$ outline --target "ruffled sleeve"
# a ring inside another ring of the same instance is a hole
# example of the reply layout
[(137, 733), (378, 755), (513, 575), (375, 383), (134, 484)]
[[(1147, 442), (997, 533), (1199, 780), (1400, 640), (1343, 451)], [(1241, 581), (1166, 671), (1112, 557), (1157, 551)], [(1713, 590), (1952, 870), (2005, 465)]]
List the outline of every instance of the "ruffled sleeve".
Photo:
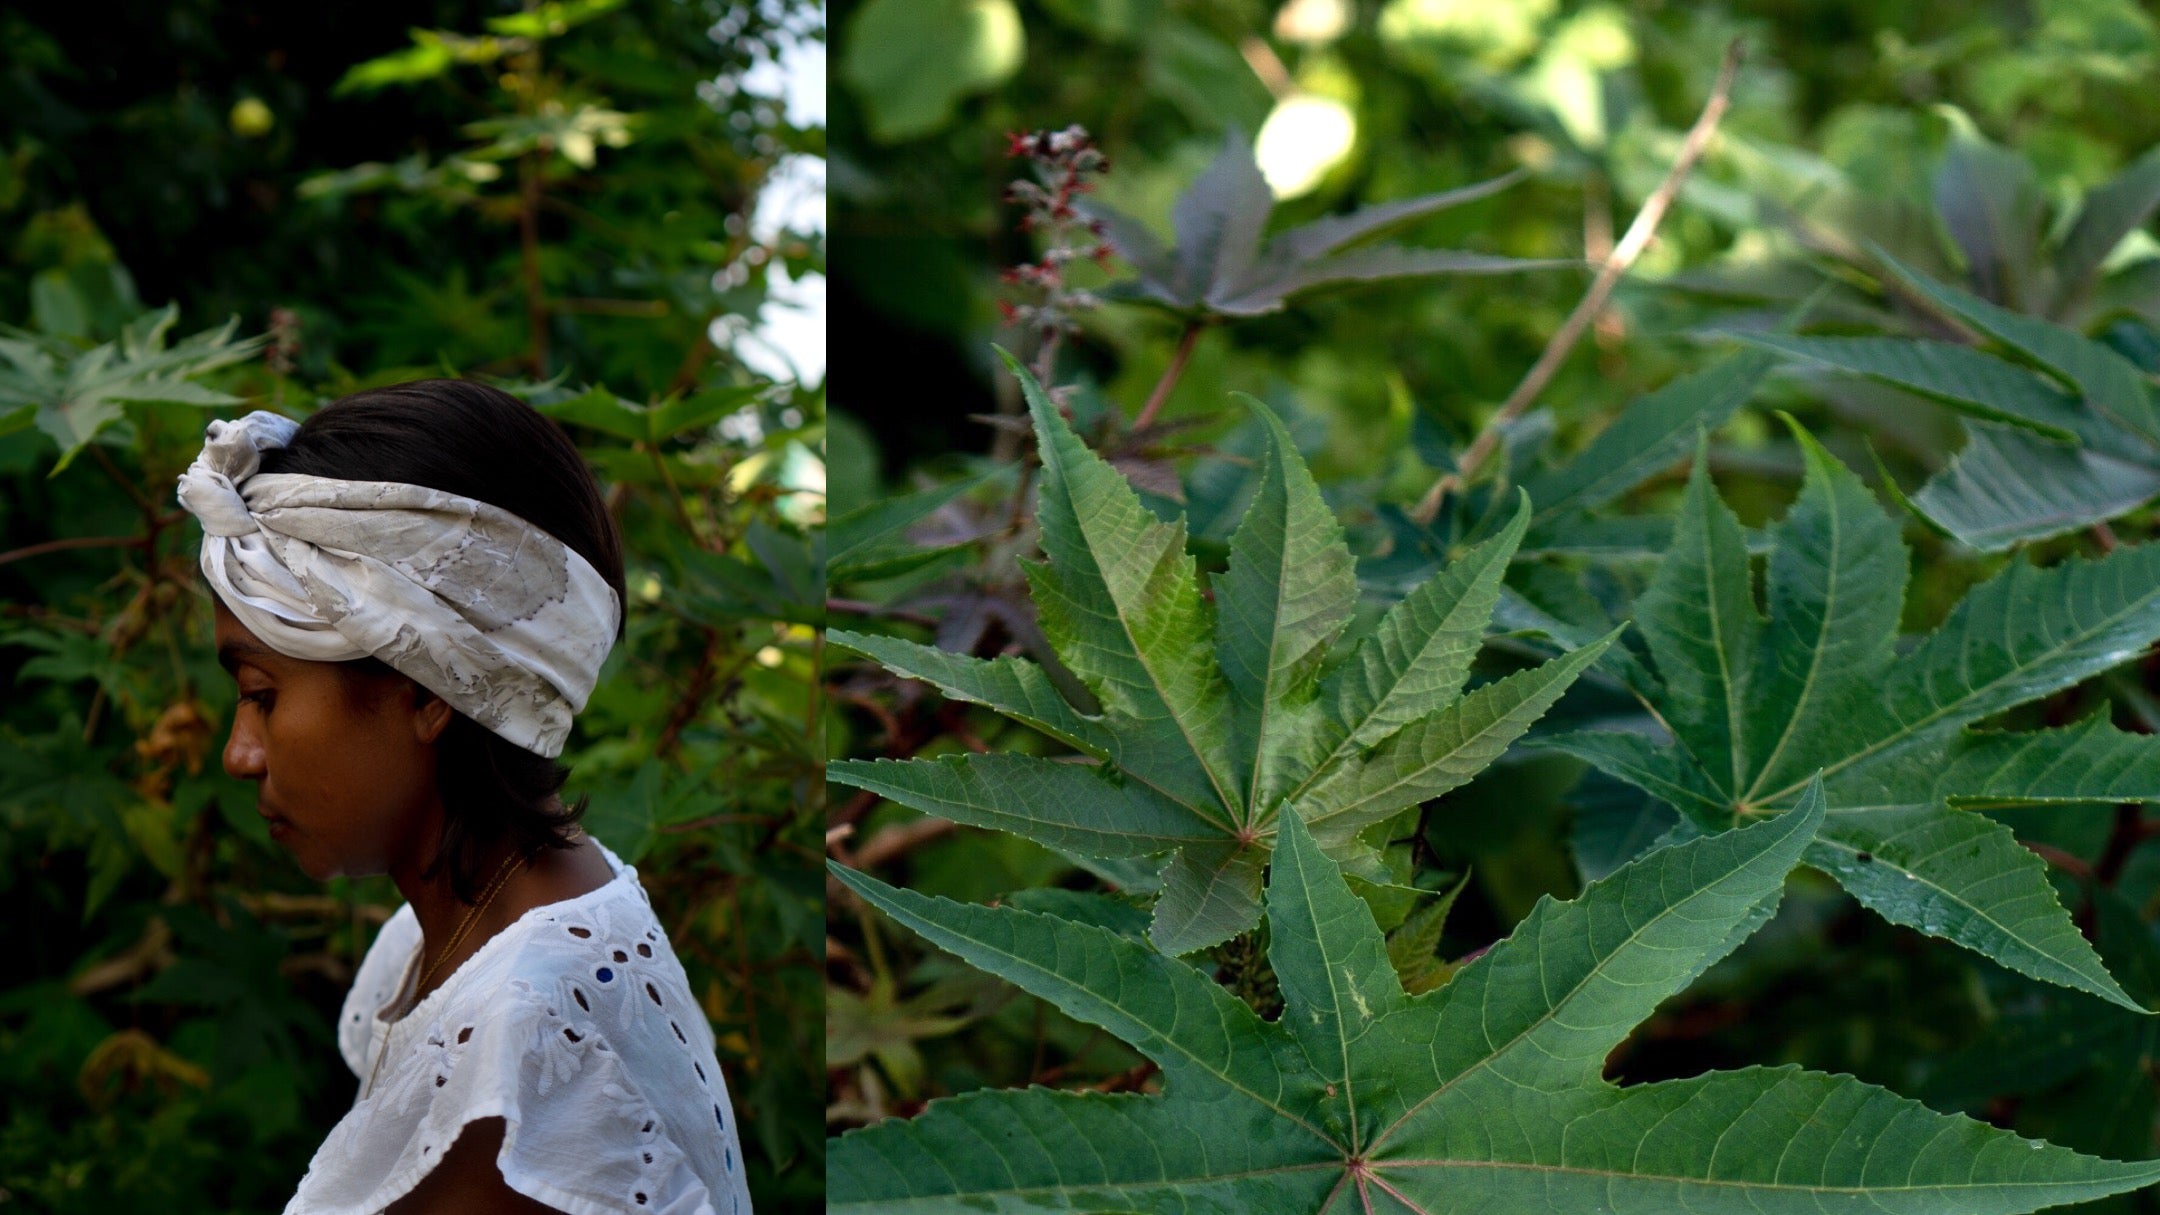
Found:
[(472, 1030), (470, 1047), (453, 1065), (470, 1097), (454, 1100), (447, 1079), (425, 1122), (437, 1127), (428, 1137), (438, 1157), (466, 1121), (498, 1115), (505, 1119), (504, 1143), (497, 1162), (509, 1187), (574, 1215), (600, 1215), (647, 1210), (670, 1215), (735, 1215), (733, 1201), (709, 1191), (683, 1147), (694, 1136), (712, 1137), (708, 1128), (669, 1125), (657, 1102), (636, 1081), (624, 1054), (648, 1049), (634, 1039), (609, 1032), (606, 1002), (590, 993), (583, 1009), (574, 1000), (584, 986), (542, 990), (523, 978), (508, 983), (502, 1009)]
[(365, 1073), (376, 1011), (392, 997), (419, 942), (420, 934), (415, 915), (409, 904), (401, 906), (384, 925), (369, 948), (342, 1005), (337, 1025), (340, 1055), (357, 1078)]

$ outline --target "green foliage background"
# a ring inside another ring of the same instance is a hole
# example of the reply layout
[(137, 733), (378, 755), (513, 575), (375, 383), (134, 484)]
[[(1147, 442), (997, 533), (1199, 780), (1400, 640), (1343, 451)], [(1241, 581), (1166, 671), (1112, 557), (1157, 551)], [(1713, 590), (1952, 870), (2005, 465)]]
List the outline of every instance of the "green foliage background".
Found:
[(815, 1076), (823, 701), (817, 680), (824, 387), (763, 379), (736, 357), (734, 338), (765, 301), (773, 267), (823, 272), (823, 232), (753, 227), (760, 192), (784, 155), (823, 153), (823, 129), (790, 126), (780, 103), (738, 85), (789, 38), (823, 44), (821, 6), (644, 0), (284, 7), (181, 3), (8, 6), (0, 17), (0, 611), (0, 916), (16, 944), (0, 1004), (0, 1207), (54, 1212), (278, 1210), (355, 1088), (334, 1050), (333, 1017), (361, 954), (399, 898), (386, 878), (311, 884), (263, 834), (250, 787), (223, 776), (219, 759), (234, 693), (210, 655), (210, 607), (193, 564), (199, 533), (171, 496), (208, 419), (266, 407), (297, 417), (352, 389), (436, 374), (492, 377), (565, 422), (599, 475), (627, 539), (629, 625), (565, 754), (592, 831), (639, 868), (712, 1021), (761, 1211), (820, 1207), (823, 1134), (805, 1098)]
[[(1056, 670), (1017, 563), (1036, 554), (1031, 469), (1017, 386), (996, 367), (994, 343), (1034, 358), (1032, 337), (999, 326), (998, 299), (1033, 302), (997, 274), (1038, 254), (1002, 191), (1025, 167), (1005, 158), (1005, 132), (1085, 125), (1113, 162), (1095, 197), (1170, 237), (1170, 209), (1236, 130), (1252, 135), (1281, 98), (1297, 93), (1345, 101), (1358, 122), (1354, 150), (1308, 194), (1279, 203), (1269, 231), (1529, 168), (1524, 184), (1405, 228), (1402, 243), (1531, 258), (1579, 258), (1607, 246), (1667, 170), (1735, 35), (1749, 52), (1719, 138), (1605, 314), (1515, 429), (1494, 466), (1517, 480), (1583, 450), (1642, 394), (1712, 364), (1734, 330), (1762, 332), (1800, 315), (1813, 333), (1970, 339), (1856, 267), (1870, 241), (1933, 276), (2104, 340), (2151, 375), (2160, 314), (2131, 279), (2154, 246), (2150, 220), (2136, 224), (2090, 307), (2049, 311), (1991, 288), (1969, 235), (1970, 202), (2015, 196), (2031, 256), (2062, 241), (2081, 200), (2160, 143), (2160, 113), (2141, 94), (2160, 60), (2160, 27), (2137, 5), (2100, 0), (1990, 4), (1322, 3), (1114, 0), (863, 0), (836, 14), (835, 321), (864, 365), (908, 367), (906, 409), (864, 387), (836, 402), (831, 440), (836, 517), (921, 489), (908, 537), (831, 588), (846, 625), (979, 656), (1018, 653)], [(1279, 313), (1207, 326), (1163, 413), (1173, 428), (1136, 439), (1125, 429), (1174, 358), (1183, 318), (1117, 301), (1087, 313), (1055, 364), (1076, 423), (1167, 519), (1185, 513), (1202, 572), (1219, 575), (1261, 443), (1234, 391), (1262, 396), (1288, 422), (1356, 552), (1369, 615), (1495, 524), (1482, 491), (1422, 535), (1405, 514), (1481, 428), (1583, 294), (1585, 272), (1409, 281), (1301, 298)], [(1771, 925), (1631, 1035), (1607, 1074), (1647, 1081), (1763, 1062), (1842, 1072), (2086, 1152), (2154, 1158), (2150, 1038), (2096, 1004), (1869, 915), (1827, 884), (1803, 879)], [(987, 1086), (1156, 1091), (1155, 1067), (1105, 1034), (925, 946), (833, 883), (828, 1126), (836, 1132)], [(1440, 958), (1460, 961), (1506, 934), (1544, 894), (1568, 897), (1667, 829), (1620, 783), (1552, 751), (1520, 750), (1401, 826), (1412, 884), (1436, 893), (1471, 875), (1437, 939)], [(1805, 453), (1771, 411), (1789, 411), (1893, 510), (1966, 443), (1954, 411), (1881, 385), (1781, 365), (1737, 410), (1709, 415), (1708, 467), (1755, 546), (1798, 493)], [(1099, 891), (1127, 876), (1012, 837), (922, 816), (866, 792), (835, 798), (839, 859), (898, 886), (966, 901), (1063, 908), (1043, 887)], [(2148, 964), (2160, 878), (2140, 803), (1988, 811), (2044, 857), (2061, 902), (2116, 975)], [(832, 685), (851, 711), (830, 753), (864, 758), (1059, 751), (1028, 730), (852, 659), (833, 664)], [(1977, 552), (1907, 518), (1912, 574), (1899, 627), (1925, 631), (2009, 559), (2049, 564), (2153, 538), (2152, 509), (2140, 505), (2005, 556)], [(1649, 580), (1662, 541), (1518, 564), (1511, 591), (1616, 620)], [(1988, 727), (2057, 727), (2097, 713), (2141, 735), (2155, 726), (2150, 657), (1989, 720)], [(1639, 710), (1605, 667), (1554, 710), (1551, 728), (1608, 727)], [(1684, 443), (1612, 505), (1645, 523), (1674, 514), (1686, 483)], [(1274, 997), (1256, 945), (1241, 938), (1207, 956), (1218, 978), (1263, 1011)], [(1477, 677), (1494, 679), (1550, 651), (1504, 610)], [(2093, 1203), (2092, 1210), (2155, 1210), (2142, 1193)], [(1095, 290), (1128, 273), (1116, 263), (1074, 278)], [(1329, 8), (1346, 16), (1331, 36), (1304, 35)], [(2022, 229), (2002, 224), (1995, 253), (2009, 259)], [(940, 38), (891, 38), (938, 23)]]

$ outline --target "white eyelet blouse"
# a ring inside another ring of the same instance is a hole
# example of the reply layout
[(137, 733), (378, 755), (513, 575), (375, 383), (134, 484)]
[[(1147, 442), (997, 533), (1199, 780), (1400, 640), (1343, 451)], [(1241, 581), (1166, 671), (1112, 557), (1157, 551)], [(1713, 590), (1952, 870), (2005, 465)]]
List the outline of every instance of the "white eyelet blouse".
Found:
[[(369, 948), (338, 1021), (340, 1052), (363, 1084), (353, 1107), (320, 1147), (284, 1215), (374, 1215), (418, 1185), (469, 1122), (500, 1116), (506, 1123), (497, 1165), (510, 1188), (573, 1215), (750, 1215), (733, 1109), (714, 1052), (713, 1034), (633, 868), (601, 845), (616, 877), (583, 896), (530, 909), (456, 968), (445, 982), (400, 1017), (415, 984), (420, 933), (410, 905), (398, 909)], [(371, 1090), (367, 1078), (384, 1054)]]

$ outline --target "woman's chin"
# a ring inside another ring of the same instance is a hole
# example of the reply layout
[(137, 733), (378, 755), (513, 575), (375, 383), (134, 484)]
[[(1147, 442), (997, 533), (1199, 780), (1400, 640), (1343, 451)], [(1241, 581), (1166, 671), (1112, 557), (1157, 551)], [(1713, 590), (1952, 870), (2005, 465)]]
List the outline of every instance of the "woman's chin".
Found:
[(306, 846), (306, 842), (288, 827), (273, 832), (273, 839), (308, 877), (319, 882), (343, 875), (342, 871), (333, 860), (323, 857), (315, 850)]

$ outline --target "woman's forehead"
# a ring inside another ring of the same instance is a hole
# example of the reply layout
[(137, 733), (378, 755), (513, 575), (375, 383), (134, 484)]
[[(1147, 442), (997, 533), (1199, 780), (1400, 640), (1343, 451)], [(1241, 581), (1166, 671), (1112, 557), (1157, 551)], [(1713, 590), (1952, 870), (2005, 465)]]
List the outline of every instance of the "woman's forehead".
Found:
[(244, 661), (258, 667), (284, 658), (265, 644), (243, 624), (221, 601), (216, 606), (214, 636), (219, 664), (229, 671)]

